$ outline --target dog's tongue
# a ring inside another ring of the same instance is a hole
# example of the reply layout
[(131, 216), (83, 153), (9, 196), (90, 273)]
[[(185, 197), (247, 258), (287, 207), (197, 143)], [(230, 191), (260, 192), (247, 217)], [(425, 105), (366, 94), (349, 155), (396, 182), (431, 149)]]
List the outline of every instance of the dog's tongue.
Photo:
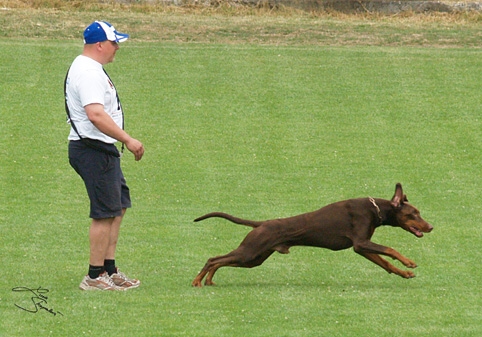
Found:
[(421, 231), (414, 227), (410, 227), (410, 229), (416, 236), (420, 238), (421, 236), (422, 238), (423, 234)]

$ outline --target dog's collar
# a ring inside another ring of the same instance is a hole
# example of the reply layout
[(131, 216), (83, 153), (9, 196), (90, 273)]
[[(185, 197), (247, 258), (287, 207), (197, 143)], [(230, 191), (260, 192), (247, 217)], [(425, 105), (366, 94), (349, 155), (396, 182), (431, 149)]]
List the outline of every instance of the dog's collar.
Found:
[(382, 219), (381, 212), (379, 207), (376, 203), (374, 198), (370, 197), (368, 197), (369, 200), (374, 206), (377, 210), (378, 215), (380, 222), (381, 225), (382, 223)]

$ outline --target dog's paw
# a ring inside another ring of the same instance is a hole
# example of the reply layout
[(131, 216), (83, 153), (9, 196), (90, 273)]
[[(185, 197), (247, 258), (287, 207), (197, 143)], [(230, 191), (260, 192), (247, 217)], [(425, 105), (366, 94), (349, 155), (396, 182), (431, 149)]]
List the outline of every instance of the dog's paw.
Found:
[(417, 265), (414, 261), (408, 260), (407, 259), (407, 263), (403, 264), (407, 267), (410, 268), (416, 268), (417, 266)]
[(401, 256), (401, 258), (399, 260), (403, 265), (409, 268), (416, 268), (417, 266), (417, 264), (413, 261), (405, 257)]
[(415, 276), (415, 274), (413, 272), (409, 271), (402, 271), (402, 274), (399, 276), (401, 276), (408, 279), (416, 277)]
[(201, 288), (202, 286), (202, 284), (200, 280), (195, 279), (192, 283), (192, 286), (195, 287)]

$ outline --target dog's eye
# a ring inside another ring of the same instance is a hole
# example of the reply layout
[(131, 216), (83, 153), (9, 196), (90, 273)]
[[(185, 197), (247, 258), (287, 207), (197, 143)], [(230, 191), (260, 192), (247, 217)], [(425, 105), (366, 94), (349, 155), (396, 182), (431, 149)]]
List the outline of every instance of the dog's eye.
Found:
[(409, 213), (408, 215), (407, 213), (407, 218), (410, 220), (416, 220), (420, 218), (420, 215), (416, 213), (415, 214), (413, 213)]

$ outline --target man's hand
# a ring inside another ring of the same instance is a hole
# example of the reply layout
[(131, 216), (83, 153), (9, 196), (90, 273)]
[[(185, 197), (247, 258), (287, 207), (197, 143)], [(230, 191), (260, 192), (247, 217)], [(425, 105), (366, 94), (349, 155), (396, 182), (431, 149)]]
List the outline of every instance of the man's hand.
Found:
[(85, 110), (90, 121), (102, 132), (108, 136), (117, 140), (124, 143), (129, 151), (133, 153), (136, 161), (139, 161), (142, 157), (144, 153), (144, 149), (143, 144), (139, 141), (131, 137), (115, 123), (113, 119), (106, 113), (102, 104), (94, 103), (84, 106)]
[(128, 150), (134, 154), (136, 162), (142, 159), (144, 153), (144, 149), (143, 144), (139, 141), (133, 138), (130, 138), (129, 140), (125, 142), (125, 144)]

